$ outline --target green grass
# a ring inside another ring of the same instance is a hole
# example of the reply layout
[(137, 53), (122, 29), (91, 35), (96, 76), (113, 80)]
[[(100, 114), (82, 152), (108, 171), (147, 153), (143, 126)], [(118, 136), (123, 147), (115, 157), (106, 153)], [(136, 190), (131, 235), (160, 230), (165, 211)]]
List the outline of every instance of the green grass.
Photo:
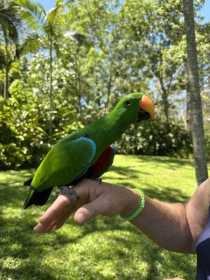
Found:
[[(111, 279), (148, 280), (156, 280), (178, 276), (191, 280), (195, 278), (195, 256), (173, 253), (161, 249), (139, 232), (135, 227), (119, 218), (105, 218), (101, 217), (81, 227), (74, 224), (71, 220), (61, 229), (57, 232), (45, 235), (37, 235), (31, 231), (37, 219), (46, 207), (38, 208), (33, 207), (27, 210), (22, 210), (23, 201), (26, 195), (26, 189), (22, 185), (25, 179), (31, 175), (29, 171), (9, 171), (0, 173), (0, 280), (47, 280), (54, 279), (65, 280), (69, 279), (84, 280), (94, 279), (99, 280)], [(195, 187), (194, 172), (191, 161), (162, 157), (117, 156), (112, 170), (104, 176), (105, 180), (114, 183), (143, 189), (147, 195), (169, 201), (185, 201), (192, 193)]]

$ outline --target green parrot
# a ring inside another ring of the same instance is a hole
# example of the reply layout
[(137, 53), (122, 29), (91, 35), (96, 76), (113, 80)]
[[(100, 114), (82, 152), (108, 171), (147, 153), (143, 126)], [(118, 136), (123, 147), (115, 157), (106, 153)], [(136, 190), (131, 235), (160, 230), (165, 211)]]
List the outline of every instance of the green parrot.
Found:
[(114, 156), (114, 150), (110, 145), (119, 138), (124, 131), (133, 123), (149, 119), (154, 117), (154, 105), (151, 99), (147, 96), (141, 93), (132, 93), (121, 98), (112, 111), (104, 117), (95, 121), (89, 125), (65, 137), (55, 144), (47, 154), (37, 169), (30, 183), (29, 192), (24, 204), (24, 209), (32, 205), (44, 205), (49, 198), (52, 188), (55, 186), (59, 187), (67, 185), (73, 185), (83, 178), (99, 178), (112, 164)]

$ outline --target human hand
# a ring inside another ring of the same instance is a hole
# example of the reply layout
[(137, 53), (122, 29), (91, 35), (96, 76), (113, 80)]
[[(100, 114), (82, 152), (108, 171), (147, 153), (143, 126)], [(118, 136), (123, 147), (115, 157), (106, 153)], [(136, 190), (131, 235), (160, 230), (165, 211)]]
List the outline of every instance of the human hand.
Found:
[(37, 225), (34, 228), (35, 231), (39, 233), (45, 233), (53, 231), (59, 229), (63, 225), (70, 215), (74, 213), (73, 217), (75, 222), (78, 224), (82, 224), (99, 215), (111, 216), (119, 214), (122, 215), (127, 215), (137, 207), (138, 203), (138, 194), (131, 190), (125, 187), (116, 186), (106, 183), (100, 183), (97, 181), (86, 179), (77, 185), (74, 189), (79, 197), (78, 201), (73, 203), (64, 195), (60, 195), (40, 218)]

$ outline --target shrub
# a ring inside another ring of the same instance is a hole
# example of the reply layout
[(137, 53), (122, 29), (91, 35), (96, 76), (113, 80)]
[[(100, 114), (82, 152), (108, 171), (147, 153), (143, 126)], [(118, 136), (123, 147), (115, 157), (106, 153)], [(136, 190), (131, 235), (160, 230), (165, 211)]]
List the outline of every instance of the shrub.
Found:
[(75, 112), (66, 100), (59, 100), (58, 96), (53, 110), (49, 110), (49, 106), (46, 100), (46, 97), (42, 99), (38, 98), (24, 88), (23, 82), (16, 81), (10, 91), (12, 96), (7, 100), (0, 100), (0, 169), (12, 169), (36, 167), (52, 145), (60, 138), (76, 129), (81, 124), (75, 121)]
[(192, 144), (191, 137), (188, 131), (180, 125), (173, 122), (173, 123), (168, 124), (160, 120), (158, 120), (151, 122), (146, 122), (142, 125), (137, 127), (133, 126), (123, 135), (121, 139), (116, 145), (117, 151), (124, 154), (132, 154), (155, 155), (178, 155), (182, 157), (188, 156), (192, 151)]
[[(23, 82), (16, 80), (12, 85), (10, 89), (10, 98), (6, 101), (1, 98), (0, 103), (0, 169), (11, 169), (36, 167), (52, 145), (61, 138), (82, 126), (82, 122), (87, 123), (99, 117), (103, 114), (103, 110), (94, 110), (94, 107), (90, 107), (84, 108), (82, 114), (75, 111), (74, 99), (64, 99), (62, 95), (57, 94), (54, 103), (53, 110), (49, 108), (49, 99), (47, 95), (40, 97), (38, 94), (34, 95), (32, 91), (26, 88)], [(160, 120), (150, 122), (146, 122), (142, 125), (137, 127), (134, 126), (129, 129), (116, 144), (118, 153), (127, 154), (162, 155), (176, 155), (185, 156), (190, 154), (192, 150), (191, 138), (189, 134), (182, 126), (175, 123), (167, 124)]]

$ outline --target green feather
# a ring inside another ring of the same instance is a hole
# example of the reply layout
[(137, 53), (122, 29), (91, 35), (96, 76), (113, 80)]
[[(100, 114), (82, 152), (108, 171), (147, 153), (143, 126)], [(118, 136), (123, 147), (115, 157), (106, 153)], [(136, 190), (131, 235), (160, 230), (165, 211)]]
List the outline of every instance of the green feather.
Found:
[(77, 139), (71, 140), (67, 138), (64, 139), (54, 146), (47, 155), (39, 166), (31, 183), (33, 188), (40, 191), (54, 186), (61, 186), (69, 183), (86, 172), (95, 156), (95, 143), (91, 140), (87, 140), (83, 137)]

